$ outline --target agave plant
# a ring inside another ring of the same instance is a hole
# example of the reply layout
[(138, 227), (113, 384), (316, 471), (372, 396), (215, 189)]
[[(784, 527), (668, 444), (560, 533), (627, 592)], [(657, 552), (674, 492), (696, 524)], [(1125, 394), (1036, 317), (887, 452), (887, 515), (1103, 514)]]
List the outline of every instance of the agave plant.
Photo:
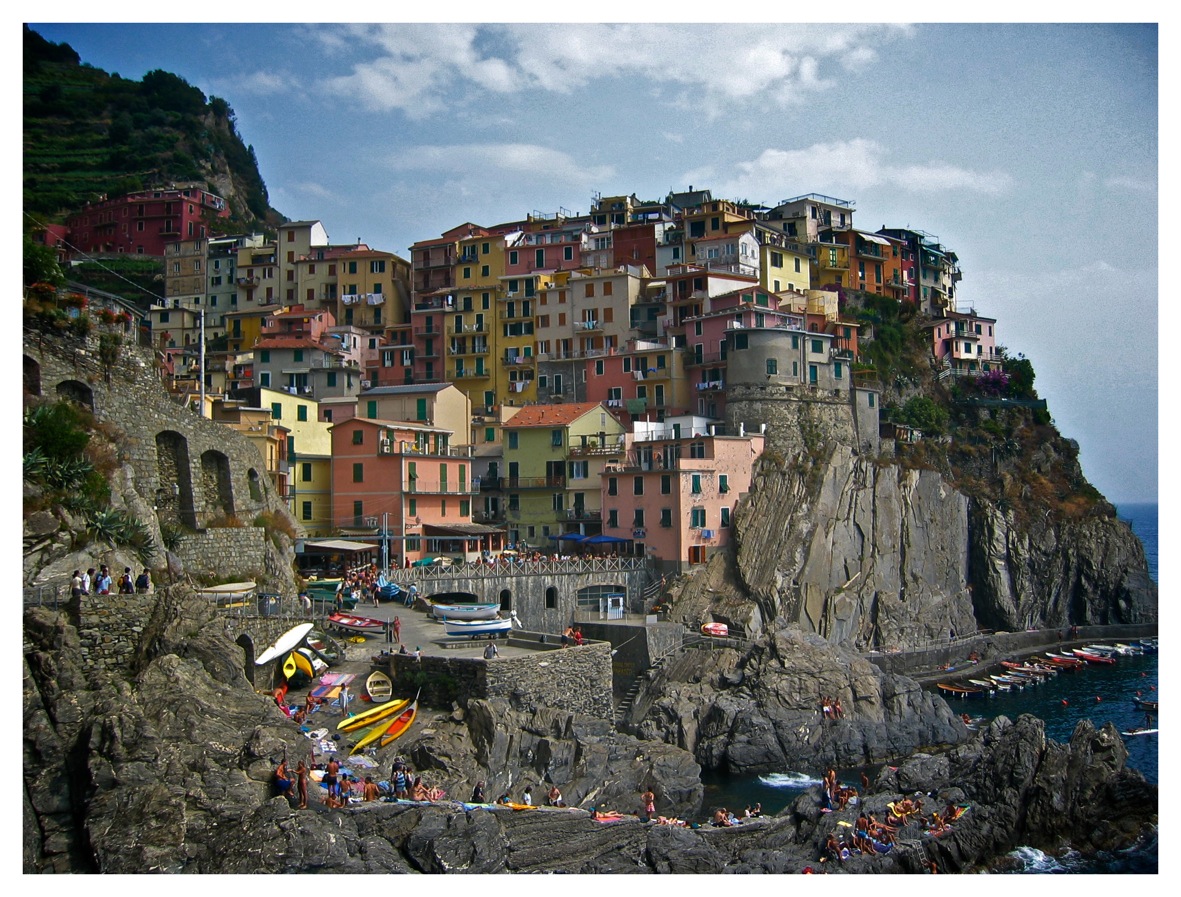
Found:
[(35, 448), (24, 454), (22, 459), (23, 467), (23, 480), (29, 482), (39, 482), (43, 481), (46, 468), (49, 460), (40, 448)]
[(88, 522), (88, 533), (94, 540), (105, 542), (113, 547), (120, 546), (127, 546), (136, 552), (138, 558), (146, 564), (156, 550), (154, 541), (148, 528), (138, 520), (122, 510), (106, 509), (96, 511), (90, 515)]

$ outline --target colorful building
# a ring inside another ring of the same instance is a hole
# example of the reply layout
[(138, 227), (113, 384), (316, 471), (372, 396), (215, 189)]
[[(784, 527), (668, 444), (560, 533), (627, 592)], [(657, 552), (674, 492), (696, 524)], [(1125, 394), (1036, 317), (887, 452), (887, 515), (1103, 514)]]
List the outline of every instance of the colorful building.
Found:
[(127, 254), (163, 257), (169, 244), (211, 237), (210, 227), (218, 221), (229, 217), (230, 211), (225, 200), (195, 183), (163, 189), (147, 189), (112, 198), (103, 198), (86, 206), (66, 219), (74, 251), (90, 256)]

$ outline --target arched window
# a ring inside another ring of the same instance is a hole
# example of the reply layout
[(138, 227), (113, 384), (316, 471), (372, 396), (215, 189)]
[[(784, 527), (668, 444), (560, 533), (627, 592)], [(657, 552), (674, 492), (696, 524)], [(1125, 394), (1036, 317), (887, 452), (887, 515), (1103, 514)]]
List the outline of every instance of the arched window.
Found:
[(545, 609), (553, 609), (557, 608), (557, 590), (555, 586), (550, 586), (546, 588), (545, 595)]

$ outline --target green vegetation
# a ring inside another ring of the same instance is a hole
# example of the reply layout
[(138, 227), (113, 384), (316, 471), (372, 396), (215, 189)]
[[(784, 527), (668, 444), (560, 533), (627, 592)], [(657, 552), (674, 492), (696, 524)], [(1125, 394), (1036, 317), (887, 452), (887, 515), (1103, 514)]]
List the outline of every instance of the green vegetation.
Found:
[(35, 224), (56, 223), (97, 196), (117, 195), (163, 183), (193, 181), (209, 183), (215, 171), (230, 172), (243, 207), (237, 209), (231, 196), (231, 219), (220, 226), (229, 231), (257, 228), (260, 222), (275, 219), (252, 147), (245, 146), (237, 133), (234, 112), (224, 99), (206, 96), (179, 76), (159, 70), (150, 72), (138, 83), (81, 63), (77, 53), (67, 45), (50, 43), (26, 25), (24, 29), (24, 208)]

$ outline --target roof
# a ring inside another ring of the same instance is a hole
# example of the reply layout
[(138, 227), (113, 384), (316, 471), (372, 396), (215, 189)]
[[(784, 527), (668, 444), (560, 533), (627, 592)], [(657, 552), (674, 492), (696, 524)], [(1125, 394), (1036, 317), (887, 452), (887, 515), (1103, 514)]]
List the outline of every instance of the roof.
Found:
[(254, 349), (311, 349), (334, 354), (340, 354), (339, 347), (333, 348), (306, 337), (267, 336), (260, 339), (255, 345)]
[(497, 527), (478, 524), (454, 524), (440, 525), (427, 523), (423, 525), (425, 531), (432, 534), (448, 535), (474, 536), (492, 533), (502, 533), (503, 529)]
[(424, 393), (436, 393), (453, 386), (449, 383), (422, 383), (418, 384), (405, 384), (374, 387), (363, 392), (364, 396), (406, 395)]
[(319, 540), (315, 541), (305, 540), (304, 545), (305, 551), (310, 548), (314, 550), (340, 552), (356, 552), (373, 550), (379, 547), (373, 544), (349, 540), (341, 540)]
[(567, 426), (587, 413), (598, 409), (607, 410), (600, 402), (584, 402), (578, 403), (544, 404), (526, 406), (502, 426), (506, 428), (544, 427), (558, 427)]

